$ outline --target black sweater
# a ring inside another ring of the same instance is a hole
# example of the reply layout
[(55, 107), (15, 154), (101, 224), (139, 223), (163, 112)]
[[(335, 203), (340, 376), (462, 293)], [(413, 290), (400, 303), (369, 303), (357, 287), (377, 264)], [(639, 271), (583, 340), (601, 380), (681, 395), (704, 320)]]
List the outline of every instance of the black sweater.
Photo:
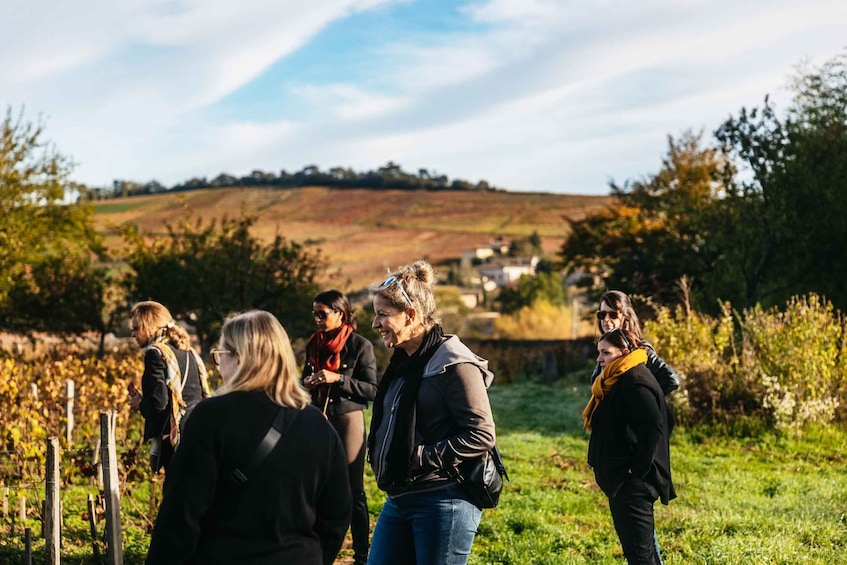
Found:
[(278, 408), (264, 392), (235, 392), (201, 401), (192, 413), (165, 480), (162, 502), (156, 522), (146, 563), (153, 565), (192, 563), (215, 565), (234, 563), (256, 565), (286, 563), (331, 565), (340, 548), (350, 521), (352, 502), (344, 449), (335, 431), (318, 410), (311, 406), (302, 411), (277, 446), (251, 475), (243, 487), (237, 488), (230, 478), (234, 467), (244, 468), (273, 421)]

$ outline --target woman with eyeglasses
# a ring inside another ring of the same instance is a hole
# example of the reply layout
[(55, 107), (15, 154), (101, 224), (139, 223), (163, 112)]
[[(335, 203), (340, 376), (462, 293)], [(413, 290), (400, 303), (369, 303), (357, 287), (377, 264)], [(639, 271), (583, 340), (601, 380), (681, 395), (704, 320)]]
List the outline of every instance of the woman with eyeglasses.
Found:
[(224, 382), (213, 397), (203, 401), (194, 410), (165, 480), (162, 500), (145, 563), (152, 565), (193, 563), (270, 565), (282, 563), (316, 565), (331, 565), (340, 549), (350, 521), (352, 503), (344, 449), (337, 434), (318, 409), (311, 405), (309, 395), (301, 386), (294, 354), (286, 331), (271, 313), (253, 310), (233, 317), (224, 322), (218, 347), (212, 353)]
[(368, 443), (368, 455), (378, 486), (388, 494), (374, 530), (369, 563), (376, 565), (388, 564), (449, 565), (467, 563), (482, 511), (470, 500), (458, 481), (461, 464), (485, 454), (495, 444), (495, 427), (486, 390), (494, 378), (487, 361), (477, 356), (454, 335), (445, 334), (435, 318), (435, 272), (425, 260), (400, 268), (373, 291), (374, 325), (386, 346), (395, 350), (380, 382), (374, 406)]
[(671, 477), (667, 407), (663, 391), (646, 364), (648, 356), (642, 341), (632, 332), (619, 327), (604, 334), (598, 343), (598, 362), (602, 371), (592, 384), (592, 395), (583, 413), (584, 425), (590, 432), (588, 451), (588, 464), (593, 469), (596, 482), (608, 498), (613, 522), (628, 564), (661, 564), (656, 541), (653, 508), (656, 498), (665, 504), (676, 497)]
[(130, 330), (135, 341), (144, 351), (144, 369), (141, 379), (140, 394), (131, 381), (128, 386), (130, 406), (145, 418), (144, 440), (151, 443), (150, 462), (154, 474), (167, 469), (175, 448), (179, 443), (181, 430), (188, 415), (200, 400), (211, 395), (205, 364), (197, 353), (192, 349), (190, 337), (184, 328), (176, 324), (167, 308), (158, 302), (144, 301), (134, 305), (131, 310)]
[(327, 290), (314, 297), (312, 313), (318, 329), (309, 339), (306, 346), (306, 363), (303, 373), (303, 384), (311, 393), (313, 404), (320, 408), (339, 435), (346, 450), (350, 485), (353, 496), (353, 510), (351, 529), (354, 563), (358, 565), (366, 563), (369, 549), (369, 517), (364, 485), (364, 470), (366, 439), (364, 411), (375, 397), (377, 388), (376, 362), (372, 342), (355, 332), (357, 325), (348, 298), (338, 290)]

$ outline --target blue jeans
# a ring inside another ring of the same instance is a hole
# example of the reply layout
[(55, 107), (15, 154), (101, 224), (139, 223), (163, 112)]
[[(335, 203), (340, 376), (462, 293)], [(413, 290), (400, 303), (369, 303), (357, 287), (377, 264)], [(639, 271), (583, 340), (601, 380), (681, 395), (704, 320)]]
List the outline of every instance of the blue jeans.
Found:
[(410, 493), (394, 498), (387, 498), (378, 518), (373, 535), (368, 563), (372, 565), (463, 565), (467, 563), (482, 511), (467, 499), (461, 487), (454, 483), (441, 489), (420, 493)]

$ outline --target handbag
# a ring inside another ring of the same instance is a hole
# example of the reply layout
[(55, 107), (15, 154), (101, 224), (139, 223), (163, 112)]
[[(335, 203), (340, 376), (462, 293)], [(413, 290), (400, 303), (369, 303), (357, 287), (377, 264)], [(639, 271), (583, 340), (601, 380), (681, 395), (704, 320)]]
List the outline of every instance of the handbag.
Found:
[(510, 481), (498, 449), (496, 445), (481, 456), (468, 461), (459, 466), (459, 473), (456, 479), (462, 485), (471, 501), (481, 509), (497, 507), (503, 486), (503, 478)]

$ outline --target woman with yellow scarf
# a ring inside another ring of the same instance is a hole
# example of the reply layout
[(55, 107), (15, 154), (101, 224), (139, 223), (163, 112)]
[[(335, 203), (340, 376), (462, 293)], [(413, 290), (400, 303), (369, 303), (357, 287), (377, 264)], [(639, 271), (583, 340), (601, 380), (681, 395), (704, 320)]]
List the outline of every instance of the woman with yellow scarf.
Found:
[(647, 353), (636, 336), (620, 328), (604, 333), (598, 343), (598, 361), (603, 371), (592, 384), (592, 395), (583, 413), (585, 428), (591, 432), (588, 450), (588, 465), (593, 468), (596, 482), (607, 496), (615, 528), (628, 564), (660, 564), (654, 541), (653, 504), (658, 497), (664, 505), (676, 496), (671, 478), (667, 408), (662, 390), (647, 366)]

